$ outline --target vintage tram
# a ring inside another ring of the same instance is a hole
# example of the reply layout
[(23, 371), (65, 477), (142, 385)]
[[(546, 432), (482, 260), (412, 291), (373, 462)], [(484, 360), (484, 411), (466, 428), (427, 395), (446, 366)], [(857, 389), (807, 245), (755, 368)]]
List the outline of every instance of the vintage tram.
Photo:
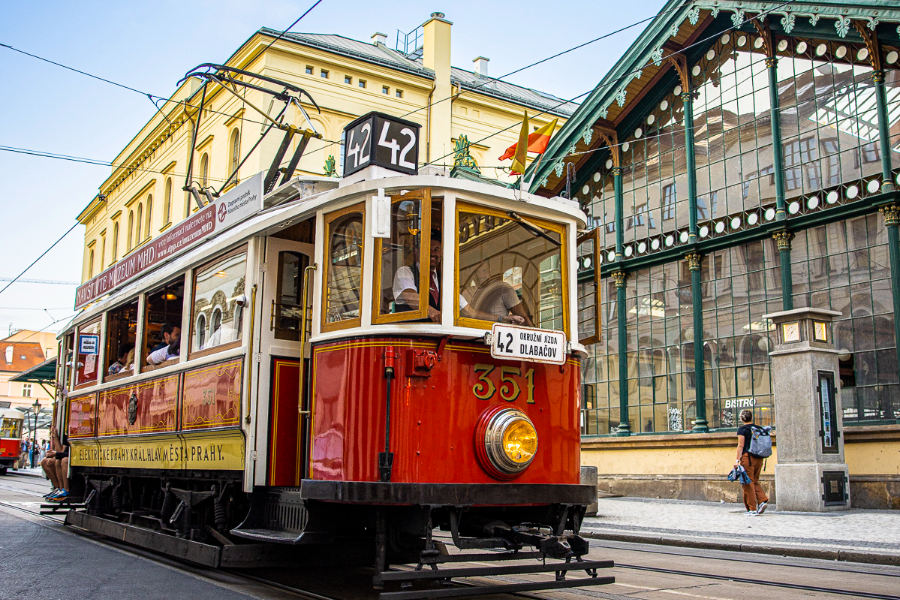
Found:
[(504, 553), (560, 559), (542, 570), (563, 573), (576, 565), (591, 576), (556, 580), (558, 586), (611, 581), (596, 574), (597, 562), (580, 562), (588, 546), (577, 534), (587, 505), (596, 499), (595, 488), (580, 484), (580, 360), (586, 353), (577, 338), (576, 238), (585, 218), (574, 202), (539, 197), (501, 186), (432, 174), (401, 174), (373, 166), (341, 180), (301, 176), (264, 195), (260, 176), (251, 178), (79, 288), (78, 304), (86, 307), (61, 335), (60, 379), (66, 391), (65, 429), (71, 449), (71, 495), (84, 503), (66, 517), (72, 524), (213, 566), (258, 565), (293, 547), (328, 544), (370, 548), (378, 587), (390, 580), (387, 565), (404, 561), (435, 566), (418, 572), (425, 578), (450, 557), (434, 530), (446, 531), (459, 549), (488, 549), (487, 558), (505, 558)]
[(0, 475), (5, 475), (10, 467), (14, 467), (20, 458), (22, 444), (21, 439), (23, 428), (23, 413), (17, 410), (11, 409), (0, 409)]

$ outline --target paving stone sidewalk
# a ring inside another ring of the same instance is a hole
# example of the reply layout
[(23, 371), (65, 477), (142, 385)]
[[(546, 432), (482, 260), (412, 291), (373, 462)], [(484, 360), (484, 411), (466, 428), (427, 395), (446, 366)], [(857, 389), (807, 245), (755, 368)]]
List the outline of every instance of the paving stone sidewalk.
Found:
[(801, 548), (866, 551), (900, 556), (900, 511), (853, 509), (848, 511), (829, 513), (812, 513), (778, 512), (776, 506), (771, 506), (761, 516), (747, 516), (742, 504), (635, 498), (600, 498), (597, 517), (586, 517), (582, 531), (598, 534), (645, 537), (649, 540), (664, 538), (704, 541), (711, 543), (752, 544)]

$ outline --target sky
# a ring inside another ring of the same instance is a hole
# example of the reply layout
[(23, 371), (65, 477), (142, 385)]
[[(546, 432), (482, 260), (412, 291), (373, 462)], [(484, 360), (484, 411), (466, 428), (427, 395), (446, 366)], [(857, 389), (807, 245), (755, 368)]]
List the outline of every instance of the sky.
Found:
[[(38, 2), (1, 2), (0, 43), (152, 94), (168, 97), (186, 71), (203, 62), (222, 63), (261, 26), (283, 30), (308, 9), (316, 0), (196, 0)], [(665, 0), (571, 0), (561, 6), (527, 0), (514, 3), (457, 0), (453, 2), (323, 0), (291, 31), (338, 34), (367, 42), (376, 30), (388, 34), (388, 46), (393, 47), (398, 30), (409, 33), (438, 10), (452, 22), (452, 65), (469, 70), (476, 56), (490, 57), (489, 73), (493, 78), (653, 16), (665, 5)], [(60, 68), (0, 46), (0, 145), (111, 161), (157, 110), (145, 96)], [(112, 168), (0, 151), (0, 278), (14, 278), (75, 223), (75, 218), (93, 197)], [(648, 24), (644, 23), (504, 79), (568, 99), (590, 92)], [(58, 331), (73, 314), (75, 285), (16, 283), (0, 293), (0, 339), (14, 329)], [(84, 228), (79, 225), (32, 267), (22, 278), (69, 282), (78, 281), (82, 269)]]

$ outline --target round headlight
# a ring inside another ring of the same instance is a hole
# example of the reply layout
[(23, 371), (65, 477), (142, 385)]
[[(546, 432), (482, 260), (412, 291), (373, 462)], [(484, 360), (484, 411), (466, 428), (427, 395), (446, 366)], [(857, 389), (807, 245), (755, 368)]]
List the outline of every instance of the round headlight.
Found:
[(526, 469), (533, 460), (538, 448), (538, 441), (535, 427), (526, 414), (519, 409), (496, 406), (483, 414), (476, 432), (476, 443), (482, 464), (491, 475), (499, 479), (512, 479)]

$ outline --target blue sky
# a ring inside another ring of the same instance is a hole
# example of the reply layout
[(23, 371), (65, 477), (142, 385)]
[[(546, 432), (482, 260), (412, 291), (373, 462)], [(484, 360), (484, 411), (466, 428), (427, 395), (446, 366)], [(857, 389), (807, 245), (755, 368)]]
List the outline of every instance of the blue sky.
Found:
[[(223, 62), (261, 26), (285, 29), (315, 1), (277, 0), (159, 1), (147, 2), (6, 2), (0, 24), (0, 42), (158, 96), (169, 96), (184, 73), (202, 62)], [(325, 0), (292, 30), (336, 34), (367, 41), (376, 30), (386, 33), (392, 46), (398, 30), (409, 32), (426, 20), (432, 11), (442, 11), (452, 23), (452, 65), (471, 70), (473, 58), (480, 55), (490, 58), (490, 75), (497, 77), (538, 60), (657, 14), (665, 0), (569, 2), (554, 6), (543, 2), (505, 2), (463, 1), (428, 3), (405, 1), (372, 2)], [(146, 97), (60, 68), (0, 47), (0, 145), (111, 161), (156, 110)], [(65, 232), (110, 172), (110, 167), (88, 165), (0, 151), (0, 209), (2, 216), (0, 277), (14, 277)], [(569, 99), (591, 90), (647, 24), (643, 24), (513, 76), (507, 80)], [(15, 284), (0, 294), (0, 338), (13, 328), (40, 329), (73, 313), (74, 286)], [(83, 227), (78, 227), (26, 274), (25, 278), (70, 281), (78, 280), (82, 261)]]

